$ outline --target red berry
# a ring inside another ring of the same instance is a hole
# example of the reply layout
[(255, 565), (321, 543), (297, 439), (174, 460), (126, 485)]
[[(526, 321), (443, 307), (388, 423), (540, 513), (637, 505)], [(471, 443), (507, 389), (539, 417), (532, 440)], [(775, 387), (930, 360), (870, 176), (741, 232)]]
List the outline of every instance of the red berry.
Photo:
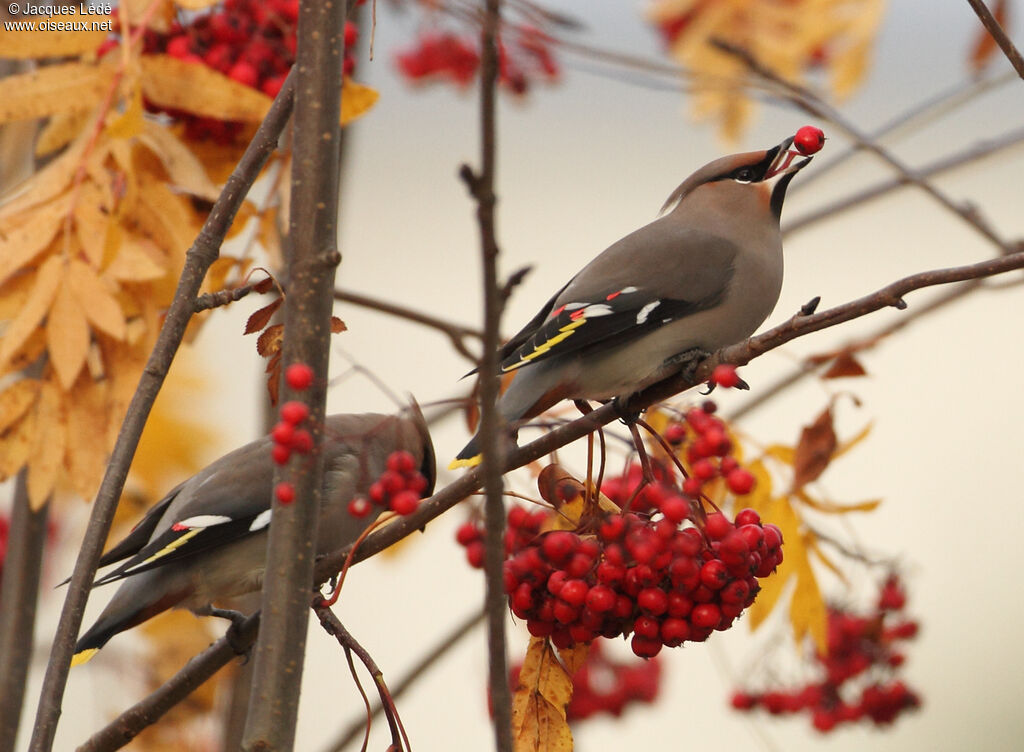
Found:
[(733, 530), (733, 524), (721, 513), (712, 513), (707, 516), (705, 523), (705, 533), (713, 540), (721, 540)]
[(294, 426), (299, 424), (307, 418), (309, 414), (309, 408), (305, 403), (297, 401), (290, 401), (281, 406), (280, 413), (282, 420)]
[(387, 462), (387, 467), (390, 471), (403, 474), (408, 474), (412, 472), (416, 469), (416, 461), (413, 455), (409, 452), (405, 450), (397, 450), (389, 455)]
[(586, 606), (594, 612), (599, 613), (603, 613), (611, 610), (615, 606), (616, 600), (616, 594), (614, 590), (604, 585), (595, 585), (589, 589), (585, 600)]
[(395, 494), (400, 492), (406, 490), (406, 480), (402, 474), (387, 470), (380, 476), (379, 481), (382, 485), (385, 491), (389, 494)]
[(635, 634), (631, 640), (631, 648), (635, 655), (642, 658), (653, 658), (659, 653), (663, 645), (659, 639), (655, 638), (648, 638)]
[(485, 551), (485, 547), (482, 541), (476, 541), (466, 546), (465, 554), (468, 562), (471, 567), (479, 569), (483, 568)]
[(687, 501), (680, 496), (673, 495), (661, 503), (660, 508), (666, 519), (672, 523), (678, 524), (688, 517), (689, 513), (689, 505)]
[(663, 436), (666, 441), (671, 444), (679, 444), (685, 439), (686, 433), (685, 427), (682, 423), (674, 422), (667, 426)]
[(556, 566), (561, 566), (574, 552), (579, 541), (576, 535), (567, 531), (554, 531), (544, 536), (541, 545), (541, 550), (545, 558)]
[(295, 429), (292, 423), (283, 421), (276, 424), (271, 433), (271, 437), (276, 444), (289, 447), (295, 435)]
[(587, 585), (585, 581), (578, 579), (570, 579), (563, 585), (558, 594), (558, 597), (570, 605), (576, 607), (582, 606), (590, 589)]
[(313, 449), (313, 440), (311, 434), (307, 431), (302, 429), (296, 431), (290, 443), (290, 447), (297, 452), (301, 454), (307, 454)]
[(248, 61), (241, 61), (232, 66), (228, 73), (229, 78), (250, 87), (255, 88), (259, 81), (259, 73), (256, 67)]
[(647, 638), (658, 638), (660, 631), (660, 624), (657, 619), (647, 616), (641, 616), (636, 619), (633, 629), (636, 635)]
[(166, 53), (171, 56), (179, 59), (183, 59), (192, 53), (190, 39), (185, 35), (173, 37), (167, 44)]
[(694, 626), (704, 628), (714, 628), (718, 625), (721, 619), (721, 612), (718, 606), (712, 603), (701, 603), (695, 606), (690, 616), (690, 620)]
[(712, 590), (719, 590), (727, 584), (730, 578), (728, 567), (720, 560), (716, 559), (712, 559), (703, 565), (700, 575), (702, 584)]
[(481, 539), (482, 533), (475, 523), (471, 522), (465, 522), (456, 530), (456, 541), (463, 546), (467, 546), (468, 544)]
[(304, 363), (293, 363), (287, 367), (285, 374), (285, 378), (288, 385), (293, 389), (297, 391), (302, 391), (308, 388), (312, 384), (314, 376), (312, 368), (308, 365)]
[(563, 570), (554, 570), (547, 579), (546, 587), (549, 593), (556, 596), (560, 593), (562, 589), (568, 580), (568, 576)]
[(272, 76), (263, 81), (260, 88), (263, 93), (272, 98), (276, 97), (282, 88), (287, 76), (285, 75)]
[(408, 490), (405, 490), (393, 495), (390, 500), (390, 508), (399, 515), (407, 515), (415, 511), (419, 503), (419, 495), (415, 492)]
[(287, 463), (291, 454), (291, 450), (287, 445), (281, 444), (275, 444), (272, 449), (272, 458), (275, 464), (282, 465)]
[(641, 590), (637, 596), (637, 605), (643, 610), (656, 616), (664, 613), (668, 607), (668, 594), (659, 588), (652, 587)]
[(286, 505), (292, 503), (295, 498), (295, 491), (294, 487), (290, 482), (282, 481), (277, 484), (275, 488), (275, 496), (280, 503)]
[(813, 126), (803, 126), (797, 132), (793, 140), (793, 144), (797, 150), (804, 155), (811, 155), (816, 153), (823, 147), (825, 140), (825, 136), (822, 130)]
[(711, 382), (724, 388), (733, 388), (739, 384), (740, 380), (736, 370), (736, 366), (731, 364), (720, 364), (714, 368), (711, 377)]
[(740, 467), (732, 470), (726, 477), (726, 482), (730, 490), (737, 495), (742, 495), (750, 493), (753, 488), (755, 483), (755, 479), (752, 473), (746, 469)]
[(715, 466), (709, 459), (700, 459), (692, 465), (693, 476), (701, 481), (707, 481), (714, 477), (717, 471)]
[(685, 493), (692, 497), (697, 497), (701, 493), (702, 483), (698, 478), (691, 476), (684, 479), (682, 486), (684, 493)]
[(358, 29), (356, 25), (350, 21), (346, 21), (344, 31), (344, 39), (345, 47), (349, 48), (355, 44), (358, 38)]
[(747, 525), (760, 525), (760, 516), (755, 510), (747, 508), (739, 511), (736, 515), (735, 520), (735, 526), (740, 527)]
[(369, 512), (371, 508), (370, 502), (365, 497), (355, 497), (348, 503), (348, 512), (352, 517), (359, 518), (365, 517)]
[(690, 625), (685, 619), (677, 618), (668, 618), (661, 625), (660, 635), (663, 642), (666, 646), (672, 647), (676, 647), (689, 638), (690, 632)]

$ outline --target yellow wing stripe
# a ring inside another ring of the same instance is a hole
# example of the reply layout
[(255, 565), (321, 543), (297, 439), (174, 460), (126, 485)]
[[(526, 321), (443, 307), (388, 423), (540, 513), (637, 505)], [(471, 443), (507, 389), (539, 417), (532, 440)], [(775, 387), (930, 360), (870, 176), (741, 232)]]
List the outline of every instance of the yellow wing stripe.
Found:
[(196, 528), (190, 530), (139, 564), (138, 566), (148, 564), (171, 553), (176, 549), (180, 547), (204, 530), (206, 528)]
[(70, 666), (73, 667), (86, 663), (98, 652), (98, 648), (89, 648), (76, 653), (73, 657)]
[(560, 328), (558, 334), (550, 338), (544, 342), (536, 346), (533, 351), (526, 355), (522, 356), (521, 360), (503, 369), (503, 372), (508, 372), (516, 369), (526, 364), (550, 350), (551, 348), (565, 340), (579, 327), (586, 323), (586, 319), (581, 317)]

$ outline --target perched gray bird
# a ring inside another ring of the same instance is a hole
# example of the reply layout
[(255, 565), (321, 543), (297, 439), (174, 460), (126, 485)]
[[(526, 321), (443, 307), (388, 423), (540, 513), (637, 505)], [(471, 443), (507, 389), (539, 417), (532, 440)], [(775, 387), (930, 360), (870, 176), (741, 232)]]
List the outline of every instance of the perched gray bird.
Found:
[[(770, 149), (722, 157), (697, 170), (672, 193), (662, 209), (663, 216), (612, 245), (581, 270), (547, 302), (540, 312), (500, 350), (504, 391), (497, 406), (505, 421), (511, 424), (536, 416), (564, 399), (603, 400), (628, 396), (674, 373), (693, 351), (711, 352), (748, 338), (772, 312), (781, 291), (783, 268), (780, 216), (786, 190), (794, 175), (810, 162), (824, 138), (818, 128), (801, 128), (795, 149), (793, 137)], [(458, 455), (451, 468), (479, 463), (476, 437)], [(809, 144), (802, 136), (809, 131), (821, 139)]]
[[(117, 634), (139, 624), (169, 608), (187, 608), (201, 614), (209, 614), (214, 603), (225, 604), (233, 597), (262, 588), (267, 542), (266, 530), (271, 520), (273, 462), (271, 456), (273, 441), (268, 435), (218, 459), (175, 488), (146, 513), (129, 535), (100, 559), (100, 567), (125, 560), (120, 567), (98, 579), (93, 586), (124, 580), (94, 625), (78, 641), (72, 666), (85, 662)], [(412, 415), (343, 414), (326, 417), (323, 444), (325, 466), (318, 531), (318, 554), (326, 554), (353, 542), (376, 516), (354, 517), (347, 506), (354, 497), (367, 497), (369, 487), (387, 470), (391, 454), (405, 450), (412, 458), (405, 457), (407, 474), (421, 473), (420, 494), (431, 495), (435, 479), (435, 458), (431, 439), (422, 415), (415, 408)]]

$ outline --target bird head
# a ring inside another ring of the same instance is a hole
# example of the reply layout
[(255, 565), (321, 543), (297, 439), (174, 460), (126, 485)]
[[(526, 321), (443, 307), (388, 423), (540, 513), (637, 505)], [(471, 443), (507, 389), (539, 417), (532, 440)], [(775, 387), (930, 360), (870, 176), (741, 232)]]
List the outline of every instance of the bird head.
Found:
[(780, 219), (782, 206), (788, 185), (797, 172), (810, 163), (812, 157), (804, 154), (793, 147), (794, 138), (790, 137), (770, 149), (731, 155), (714, 160), (692, 174), (672, 194), (661, 209), (664, 214), (685, 204), (691, 196), (699, 193), (704, 186), (715, 188), (706, 199), (720, 205), (727, 211), (734, 206), (737, 211), (748, 201), (756, 201), (762, 204), (766, 203), (776, 220)]

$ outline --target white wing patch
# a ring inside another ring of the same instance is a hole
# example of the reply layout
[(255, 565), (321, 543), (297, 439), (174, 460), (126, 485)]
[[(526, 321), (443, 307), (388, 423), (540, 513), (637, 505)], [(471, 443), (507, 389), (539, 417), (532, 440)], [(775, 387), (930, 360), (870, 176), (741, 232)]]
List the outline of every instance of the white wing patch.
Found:
[(272, 515), (272, 509), (266, 509), (254, 518), (248, 529), (251, 532), (255, 532), (268, 526)]
[(206, 528), (233, 521), (231, 517), (220, 515), (199, 515), (176, 522), (173, 527), (177, 530), (187, 529)]
[(592, 318), (614, 314), (614, 310), (610, 305), (602, 303), (592, 304), (586, 306), (583, 311), (583, 318)]
[(641, 308), (636, 317), (636, 324), (641, 324), (645, 323), (651, 313), (656, 307), (660, 305), (661, 301), (659, 300), (646, 304)]

